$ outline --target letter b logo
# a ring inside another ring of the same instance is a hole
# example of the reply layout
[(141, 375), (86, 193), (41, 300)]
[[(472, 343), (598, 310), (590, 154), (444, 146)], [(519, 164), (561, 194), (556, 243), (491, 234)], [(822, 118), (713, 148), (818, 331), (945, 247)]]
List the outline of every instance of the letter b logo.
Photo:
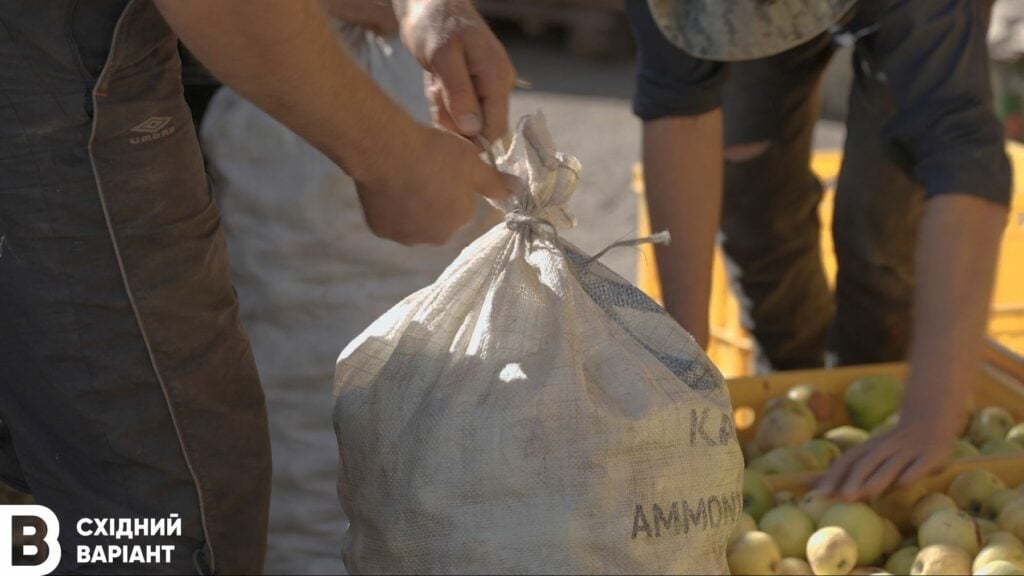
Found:
[(59, 525), (56, 515), (49, 509), (39, 505), (0, 505), (0, 573), (12, 576), (43, 576), (55, 570), (60, 561), (61, 551), (58, 541)]

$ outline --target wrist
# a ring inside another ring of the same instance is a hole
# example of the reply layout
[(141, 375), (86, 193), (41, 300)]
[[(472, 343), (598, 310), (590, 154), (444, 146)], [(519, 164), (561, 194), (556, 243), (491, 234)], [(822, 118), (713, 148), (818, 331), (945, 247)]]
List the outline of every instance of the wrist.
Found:
[(421, 149), (422, 133), (426, 127), (418, 123), (401, 110), (396, 110), (394, 114), (382, 115), (377, 122), (358, 131), (358, 144), (339, 145), (332, 152), (331, 156), (356, 182), (365, 183), (376, 181), (407, 164), (411, 151)]

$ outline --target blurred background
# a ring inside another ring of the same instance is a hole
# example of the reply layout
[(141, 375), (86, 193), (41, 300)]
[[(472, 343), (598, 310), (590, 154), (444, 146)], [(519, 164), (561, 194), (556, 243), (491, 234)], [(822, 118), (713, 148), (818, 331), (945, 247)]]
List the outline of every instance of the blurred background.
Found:
[[(591, 253), (617, 240), (647, 233), (640, 161), (640, 124), (631, 112), (635, 48), (623, 10), (624, 0), (477, 0), (477, 4), (507, 48), (521, 78), (530, 85), (513, 92), (511, 119), (543, 109), (559, 148), (578, 157), (583, 167), (581, 182), (571, 206), (580, 225), (564, 236)], [(1024, 169), (1024, 107), (1024, 0), (996, 0), (989, 35), (994, 104), (1006, 128), (1008, 148), (1015, 166)], [(999, 343), (1024, 354), (1024, 187), (1018, 184), (1011, 219), (1006, 234), (989, 332)], [(839, 50), (823, 79), (823, 104), (816, 132), (813, 167), (828, 188), (837, 176), (841, 160), (847, 102), (852, 77), (850, 49)], [(751, 340), (740, 326), (739, 309), (729, 291), (721, 262), (716, 265), (711, 317), (713, 342), (710, 355), (728, 376), (750, 372)], [(617, 249), (601, 260), (658, 299), (660, 293), (651, 249)], [(200, 113), (218, 86), (193, 60), (186, 58), (185, 83), (194, 110)], [(831, 196), (827, 195), (821, 210), (826, 268), (834, 272), (830, 234)]]

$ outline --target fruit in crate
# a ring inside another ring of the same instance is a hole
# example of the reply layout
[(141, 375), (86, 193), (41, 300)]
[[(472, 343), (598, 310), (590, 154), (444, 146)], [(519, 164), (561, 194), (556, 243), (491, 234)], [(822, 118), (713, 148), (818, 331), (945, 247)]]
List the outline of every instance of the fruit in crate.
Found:
[(803, 558), (807, 541), (815, 529), (815, 522), (797, 506), (790, 504), (774, 507), (763, 515), (758, 524), (760, 530), (772, 536), (784, 557)]
[(957, 507), (975, 515), (980, 513), (984, 504), (993, 494), (1007, 486), (996, 476), (985, 470), (978, 469), (966, 472), (956, 477), (951, 484), (947, 492), (952, 497)]
[(839, 446), (841, 450), (845, 451), (852, 447), (865, 442), (870, 438), (870, 432), (853, 426), (845, 425), (831, 429), (825, 433), (824, 438)]
[(814, 575), (842, 575), (849, 574), (856, 567), (858, 560), (858, 549), (855, 539), (842, 527), (831, 526), (822, 528), (813, 533), (807, 542), (806, 555)]
[(923, 548), (937, 544), (947, 544), (962, 549), (973, 556), (978, 552), (981, 546), (979, 530), (972, 517), (962, 510), (953, 510), (945, 509), (932, 514), (919, 528), (917, 536), (919, 546)]
[(1024, 570), (1017, 565), (1006, 561), (997, 560), (984, 565), (973, 573), (980, 576), (1024, 576)]
[(971, 573), (972, 558), (967, 552), (956, 547), (945, 544), (937, 544), (921, 549), (915, 559), (911, 567), (910, 575), (958, 575)]
[(885, 570), (893, 574), (898, 575), (910, 574), (912, 566), (921, 548), (911, 545), (899, 549), (891, 555), (889, 557), (884, 565)]
[(835, 526), (843, 528), (853, 538), (857, 545), (858, 566), (867, 566), (874, 565), (881, 557), (883, 550), (884, 524), (875, 511), (865, 504), (840, 502), (835, 504), (825, 511), (819, 523), (821, 527)]
[(862, 429), (869, 430), (881, 424), (889, 417), (899, 409), (902, 396), (902, 384), (895, 378), (883, 375), (863, 377), (854, 381), (847, 386), (843, 396), (847, 414), (854, 425)]
[(819, 469), (826, 469), (842, 454), (842, 450), (833, 442), (829, 440), (821, 438), (814, 438), (801, 445), (801, 450), (813, 457)]
[(727, 561), (731, 573), (735, 575), (743, 574), (750, 575), (773, 575), (779, 573), (782, 558), (778, 547), (772, 538), (768, 534), (758, 531), (752, 531), (743, 534), (731, 543), (727, 552)]
[(979, 450), (982, 455), (1011, 454), (1024, 452), (1024, 448), (1015, 442), (1003, 439), (994, 439), (987, 441), (980, 446)]
[(1007, 504), (1015, 500), (1024, 499), (1024, 492), (1007, 488), (1002, 488), (992, 493), (981, 506), (981, 517), (992, 520), (996, 520), (999, 514)]
[(1014, 425), (1013, 416), (1004, 408), (996, 406), (988, 406), (980, 409), (973, 414), (969, 425), (968, 434), (972, 443), (978, 446), (993, 440), (1005, 440), (1006, 435)]
[(1024, 423), (1019, 423), (1012, 427), (1007, 433), (1005, 440), (1016, 443), (1024, 449)]
[(1024, 500), (1016, 500), (1009, 503), (1001, 510), (997, 519), (997, 523), (1000, 529), (1010, 533), (1020, 540), (1024, 540)]
[(911, 513), (911, 522), (915, 528), (919, 528), (931, 515), (941, 510), (946, 509), (954, 510), (957, 509), (956, 503), (949, 495), (942, 493), (930, 493), (923, 497), (915, 503)]
[(763, 453), (782, 447), (799, 445), (814, 437), (817, 430), (817, 421), (811, 410), (804, 404), (781, 397), (775, 406), (766, 407), (767, 411), (758, 427), (755, 438), (755, 446)]
[(744, 471), (742, 494), (743, 494), (743, 511), (750, 515), (755, 521), (761, 518), (764, 513), (772, 507), (774, 500), (774, 496), (769, 485), (762, 474), (754, 470), (748, 469)]
[(804, 559), (790, 557), (788, 558), (783, 558), (780, 564), (780, 570), (779, 574), (783, 575), (792, 576), (809, 575), (813, 574), (811, 567)]
[(819, 462), (814, 455), (798, 446), (780, 446), (752, 460), (747, 467), (763, 474), (782, 474), (802, 472), (821, 469)]
[(955, 444), (953, 452), (953, 458), (958, 459), (974, 457), (980, 456), (981, 454), (978, 448), (965, 439), (960, 439)]
[(976, 573), (983, 567), (993, 562), (999, 561), (1008, 562), (1024, 570), (1024, 547), (1013, 543), (997, 543), (985, 546), (975, 557), (973, 562), (972, 571)]

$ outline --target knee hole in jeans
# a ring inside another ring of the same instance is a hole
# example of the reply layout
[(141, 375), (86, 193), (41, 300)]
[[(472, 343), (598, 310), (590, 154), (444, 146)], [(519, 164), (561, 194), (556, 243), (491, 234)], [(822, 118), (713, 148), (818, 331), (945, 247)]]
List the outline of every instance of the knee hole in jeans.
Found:
[(768, 151), (771, 146), (771, 141), (761, 141), (757, 142), (731, 145), (725, 147), (723, 155), (726, 162), (731, 162), (738, 163), (753, 160), (762, 156)]

